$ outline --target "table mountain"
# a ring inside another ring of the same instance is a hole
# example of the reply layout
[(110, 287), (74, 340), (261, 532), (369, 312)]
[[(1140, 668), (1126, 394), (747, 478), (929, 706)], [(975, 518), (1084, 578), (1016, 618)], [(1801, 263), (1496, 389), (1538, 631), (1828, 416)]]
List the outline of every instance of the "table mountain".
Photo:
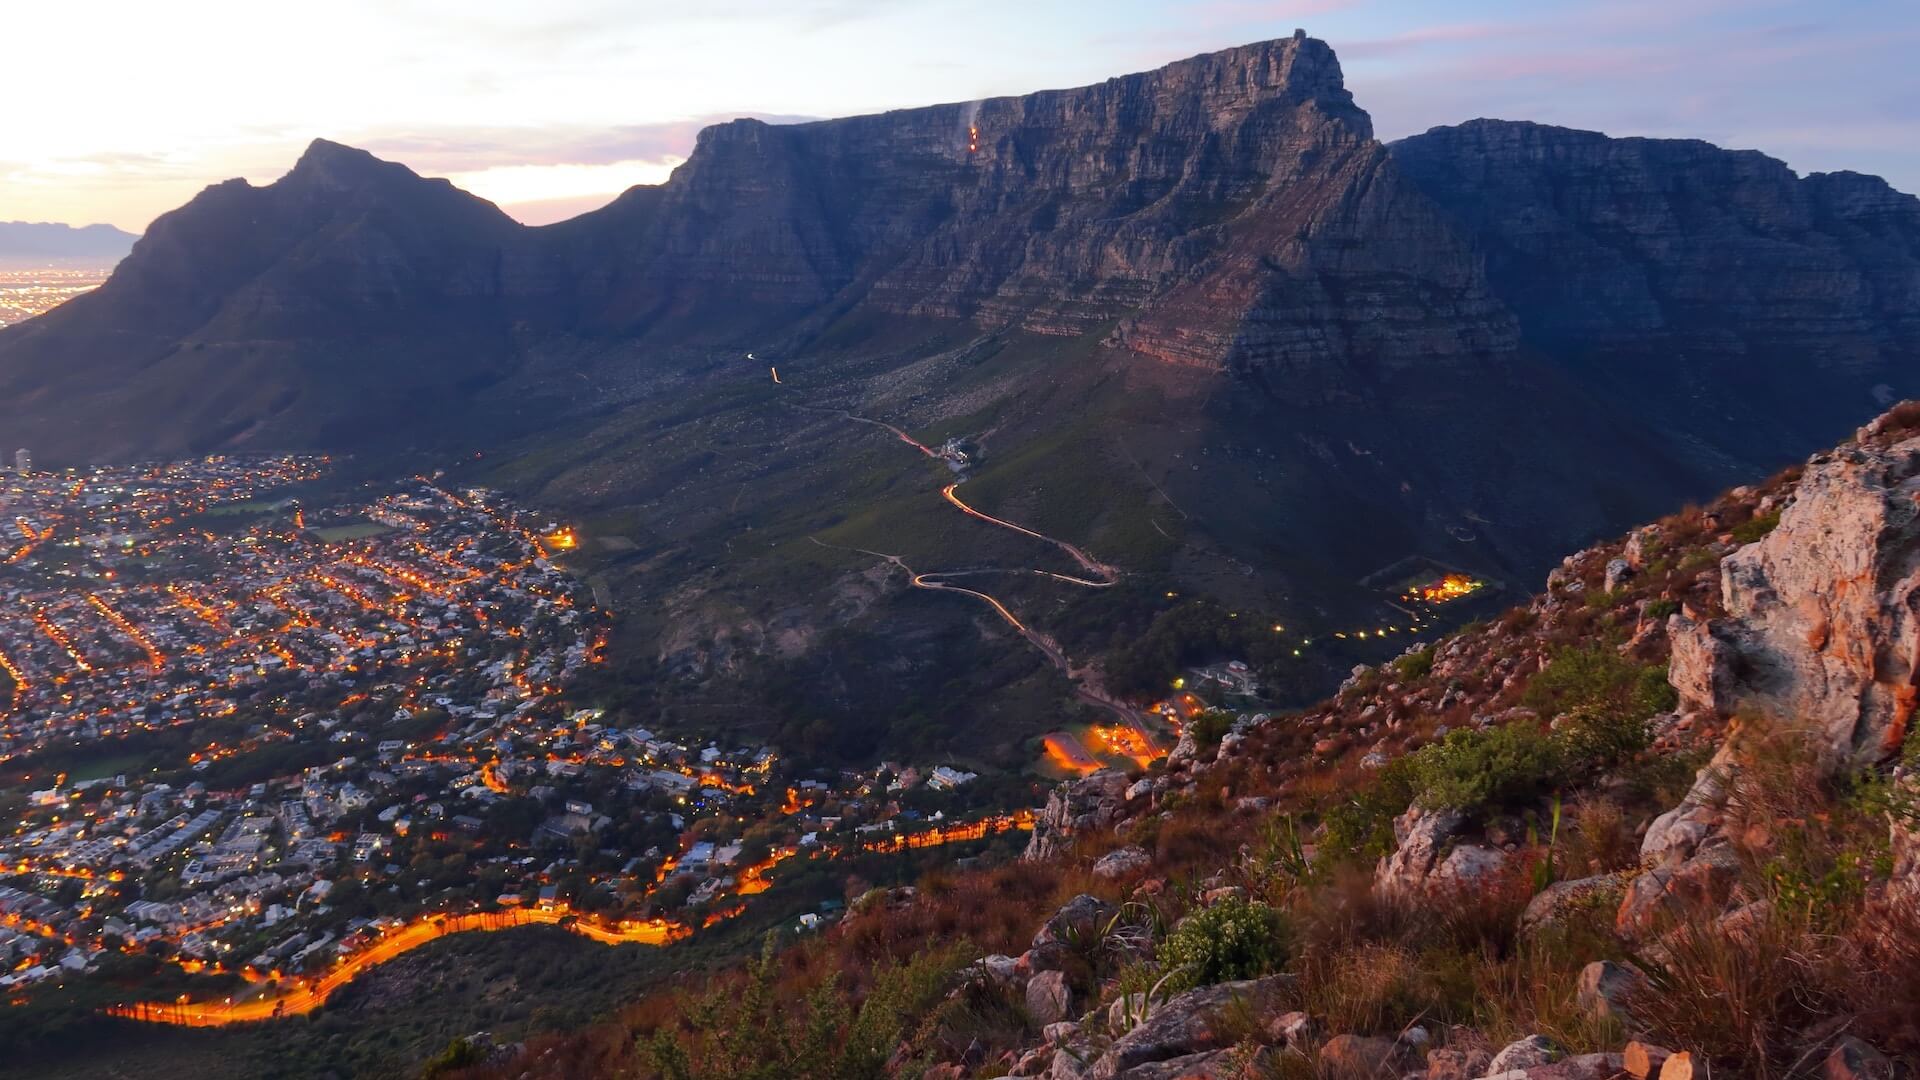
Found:
[[(740, 120), (709, 128), (666, 184), (632, 189), (601, 210), (543, 228), (522, 227), (483, 201), (350, 148), (317, 141), (287, 176), (262, 188), (230, 180), (160, 219), (102, 289), (0, 335), (0, 432), (49, 463), (256, 449), (346, 450), (375, 465), (400, 452), (507, 463), (479, 477), (583, 514), (611, 514), (642, 550), (713, 551), (747, 523), (796, 543), (823, 526), (817, 495), (848, 479), (857, 443), (789, 407), (800, 400), (944, 434), (993, 432), (975, 490), (1143, 567), (1196, 556), (1291, 601), (1415, 552), (1495, 571), (1537, 571), (1554, 553), (1827, 444), (1883, 401), (1920, 391), (1920, 203), (1867, 176), (1798, 175), (1759, 153), (1484, 120), (1382, 145), (1324, 43), (1299, 33), (1080, 88), (795, 125)], [(845, 490), (834, 510), (857, 516), (875, 492)], [(764, 385), (769, 359), (786, 374), (782, 398)]]

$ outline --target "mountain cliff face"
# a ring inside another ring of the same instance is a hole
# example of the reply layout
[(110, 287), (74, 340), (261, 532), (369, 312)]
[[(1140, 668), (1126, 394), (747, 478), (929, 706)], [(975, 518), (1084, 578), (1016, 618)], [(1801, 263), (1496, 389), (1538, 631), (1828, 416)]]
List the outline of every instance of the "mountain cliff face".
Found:
[[(1782, 162), (1754, 151), (1731, 151), (1693, 140), (1624, 139), (1537, 124), (1478, 120), (1402, 140), (1391, 148), (1400, 172), (1482, 248), (1489, 288), (1517, 318), (1525, 341), (1592, 382), (1626, 388), (1639, 408), (1718, 445), (1754, 452), (1753, 424), (1786, 424), (1811, 448), (1858, 419), (1870, 389), (1881, 406), (1902, 390), (1920, 341), (1920, 202), (1875, 178), (1846, 172), (1798, 177)], [(1664, 395), (1643, 393), (1652, 379), (1667, 384)]]
[[(1482, 120), (1381, 146), (1325, 43), (1297, 34), (1082, 88), (790, 126), (740, 120), (703, 131), (692, 157), (664, 186), (635, 189), (604, 209), (546, 229), (521, 228), (485, 202), (345, 147), (318, 141), (285, 178), (262, 189), (228, 181), (163, 218), (98, 293), (0, 337), (0, 419), (57, 461), (239, 445), (333, 445), (392, 429), (360, 414), (397, 386), (408, 405), (523, 375), (555, 355), (667, 348), (802, 348), (843, 318), (931, 320), (979, 332), (1088, 337), (1132, 357), (1262, 374), (1304, 398), (1350, 397), (1370, 377), (1513, 356), (1523, 343), (1599, 386), (1606, 359), (1658, 357), (1692, 395), (1705, 393), (1733, 359), (1766, 363), (1759, 384), (1787, 388), (1811, 370), (1845, 403), (1796, 440), (1820, 438), (1920, 346), (1920, 209), (1875, 179), (1844, 174), (1803, 179), (1761, 154)], [(1738, 419), (1748, 425), (1779, 405), (1777, 392)], [(168, 404), (165, 424), (141, 408)]]
[[(1108, 551), (1131, 573), (1230, 573), (1204, 588), (1263, 594), (1278, 608), (1337, 609), (1378, 569), (1415, 554), (1498, 575), (1529, 573), (1593, 535), (1762, 473), (1831, 440), (1879, 403), (1920, 392), (1920, 235), (1914, 200), (1864, 176), (1799, 177), (1761, 154), (1483, 120), (1383, 146), (1325, 43), (1298, 34), (1076, 89), (787, 126), (743, 120), (712, 127), (665, 185), (635, 188), (599, 211), (541, 229), (520, 226), (483, 201), (355, 150), (320, 141), (275, 184), (221, 183), (159, 221), (101, 290), (0, 334), (0, 431), (48, 464), (243, 450), (350, 451), (374, 469), (400, 455), (509, 463), (478, 477), (574, 512), (613, 515), (640, 550), (684, 553), (691, 573), (748, 524), (772, 542), (802, 543), (838, 515), (883, 521), (875, 489), (842, 488), (863, 445), (789, 407), (838, 408), (924, 433), (994, 433), (973, 490), (998, 493), (998, 509)], [(811, 610), (811, 598), (744, 591), (699, 617), (730, 624), (758, 603)], [(728, 590), (729, 562), (696, 595)], [(972, 558), (960, 539), (926, 559)], [(753, 386), (777, 360), (783, 389)]]
[(1142, 354), (1209, 367), (1350, 360), (1367, 351), (1398, 358), (1499, 348), (1511, 344), (1512, 319), (1486, 296), (1471, 249), (1400, 184), (1325, 44), (1302, 37), (1216, 53), (1087, 88), (792, 126), (741, 120), (704, 131), (690, 160), (660, 192), (636, 192), (611, 208), (554, 230), (571, 237), (612, 232), (635, 237), (617, 274), (582, 273), (605, 297), (604, 324), (630, 330), (661, 326), (695, 336), (720, 303), (746, 324), (809, 323), (856, 304), (898, 315), (970, 320), (982, 327), (1077, 336), (1126, 320), (1112, 340)]

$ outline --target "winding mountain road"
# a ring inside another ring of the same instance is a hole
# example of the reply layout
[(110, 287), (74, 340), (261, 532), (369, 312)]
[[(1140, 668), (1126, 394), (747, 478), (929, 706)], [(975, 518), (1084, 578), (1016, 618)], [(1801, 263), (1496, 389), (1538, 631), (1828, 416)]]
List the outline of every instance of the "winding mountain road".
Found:
[[(1051, 637), (1025, 623), (1001, 600), (987, 592), (949, 583), (949, 578), (1000, 573), (1030, 573), (1086, 588), (1109, 589), (1119, 580), (1120, 570), (1095, 558), (1076, 545), (976, 509), (959, 498), (955, 491), (965, 480), (957, 480), (945, 486), (940, 493), (946, 502), (970, 517), (1058, 548), (1091, 576), (1086, 578), (1035, 568), (1024, 570), (988, 569), (945, 571), (924, 573), (916, 571), (898, 555), (861, 548), (843, 547), (808, 538), (821, 547), (855, 552), (886, 560), (906, 572), (913, 588), (959, 593), (983, 602), (1038, 650), (1069, 679), (1078, 700), (1110, 713), (1152, 742), (1138, 711), (1089, 684), (1090, 669), (1076, 669), (1070, 657)], [(855, 414), (850, 411), (789, 402), (794, 407), (884, 429), (931, 459), (943, 456), (895, 425)], [(758, 359), (749, 352), (748, 360)]]

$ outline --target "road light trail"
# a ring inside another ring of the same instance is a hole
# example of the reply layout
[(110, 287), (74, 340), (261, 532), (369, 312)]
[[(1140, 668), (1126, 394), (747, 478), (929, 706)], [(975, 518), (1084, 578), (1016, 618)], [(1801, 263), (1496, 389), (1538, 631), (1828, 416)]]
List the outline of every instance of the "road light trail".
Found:
[(970, 516), (1056, 546), (1065, 552), (1090, 573), (1097, 574), (1107, 580), (1096, 582), (1055, 574), (1048, 575), (1059, 579), (1097, 588), (1111, 587), (1119, 577), (1116, 569), (1097, 561), (1073, 544), (1054, 538), (1017, 524), (982, 512), (965, 503), (955, 494), (959, 481), (944, 487), (941, 494), (948, 502)]

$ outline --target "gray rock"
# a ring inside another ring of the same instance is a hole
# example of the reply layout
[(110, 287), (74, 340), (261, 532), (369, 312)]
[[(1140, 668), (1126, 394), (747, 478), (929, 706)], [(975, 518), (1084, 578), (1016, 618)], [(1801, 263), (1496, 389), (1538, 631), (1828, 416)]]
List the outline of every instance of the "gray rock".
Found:
[(1525, 1068), (1521, 1073), (1529, 1080), (1613, 1080), (1620, 1075), (1624, 1067), (1624, 1057), (1619, 1053), (1596, 1053), (1569, 1057), (1549, 1064)]
[(1616, 558), (1609, 561), (1605, 567), (1603, 588), (1610, 593), (1620, 589), (1634, 574), (1634, 566), (1625, 558)]
[(1390, 1038), (1340, 1034), (1326, 1041), (1320, 1048), (1317, 1059), (1320, 1075), (1331, 1080), (1372, 1080), (1376, 1078), (1396, 1076), (1419, 1061), (1410, 1050)]
[(1071, 989), (1063, 972), (1055, 970), (1038, 972), (1028, 981), (1025, 992), (1025, 1000), (1028, 1013), (1034, 1022), (1044, 1027), (1064, 1020), (1071, 1014), (1072, 996)]
[(1057, 1047), (1067, 1044), (1079, 1036), (1081, 1027), (1076, 1023), (1071, 1021), (1058, 1021), (1045, 1024), (1043, 1028), (1043, 1036), (1047, 1043)]
[(1577, 1001), (1581, 1008), (1596, 1018), (1612, 1021), (1631, 1031), (1640, 1027), (1629, 1008), (1634, 995), (1644, 991), (1645, 981), (1637, 972), (1609, 961), (1594, 961), (1583, 968), (1577, 980)]
[(1920, 657), (1920, 611), (1911, 603), (1920, 573), (1920, 439), (1909, 438), (1884, 449), (1845, 446), (1805, 472), (1771, 533), (1727, 556), (1721, 563), (1721, 591), (1728, 618), (1703, 625), (1675, 616), (1671, 677), (1685, 705), (1728, 715), (1742, 711), (1791, 720), (1818, 733), (1821, 756), (1835, 772), (1863, 766), (1893, 753), (1906, 732), (1916, 657)]
[(1625, 887), (1624, 881), (1617, 875), (1601, 875), (1587, 878), (1565, 880), (1553, 883), (1532, 898), (1520, 917), (1519, 928), (1522, 933), (1533, 934), (1562, 925), (1570, 918), (1600, 921), (1610, 918), (1617, 909)]
[(1562, 1055), (1560, 1048), (1546, 1037), (1535, 1034), (1511, 1043), (1495, 1054), (1488, 1067), (1489, 1074), (1528, 1069), (1537, 1066), (1550, 1064)]
[(1023, 858), (1036, 860), (1056, 857), (1070, 848), (1074, 837), (1084, 832), (1108, 829), (1118, 820), (1119, 812), (1125, 801), (1128, 782), (1125, 775), (1115, 770), (1106, 769), (1057, 785), (1037, 818)]
[(1218, 1025), (1219, 1012), (1231, 1001), (1242, 1000), (1258, 1011), (1297, 984), (1291, 975), (1277, 975), (1255, 980), (1218, 984), (1189, 990), (1155, 1008), (1146, 1021), (1117, 1039), (1095, 1063), (1089, 1073), (1092, 1080), (1117, 1080), (1137, 1066), (1225, 1048), (1228, 1035)]
[(1070, 937), (1085, 937), (1097, 932), (1116, 910), (1105, 901), (1088, 894), (1079, 894), (1072, 898), (1052, 915), (1035, 934), (1031, 944), (1036, 949), (1051, 945), (1065, 945)]
[(1374, 890), (1384, 895), (1408, 895), (1424, 891), (1427, 879), (1445, 856), (1445, 848), (1465, 827), (1466, 815), (1452, 809), (1429, 810), (1414, 806), (1393, 821), (1397, 848), (1382, 859), (1376, 868)]
[(1145, 869), (1152, 864), (1152, 858), (1148, 852), (1137, 846), (1130, 845), (1107, 853), (1096, 860), (1090, 871), (1096, 877), (1109, 880), (1125, 877)]
[(1301, 1011), (1289, 1011), (1270, 1018), (1265, 1025), (1265, 1032), (1270, 1040), (1298, 1052), (1304, 1053), (1325, 1036), (1320, 1026), (1309, 1014)]

